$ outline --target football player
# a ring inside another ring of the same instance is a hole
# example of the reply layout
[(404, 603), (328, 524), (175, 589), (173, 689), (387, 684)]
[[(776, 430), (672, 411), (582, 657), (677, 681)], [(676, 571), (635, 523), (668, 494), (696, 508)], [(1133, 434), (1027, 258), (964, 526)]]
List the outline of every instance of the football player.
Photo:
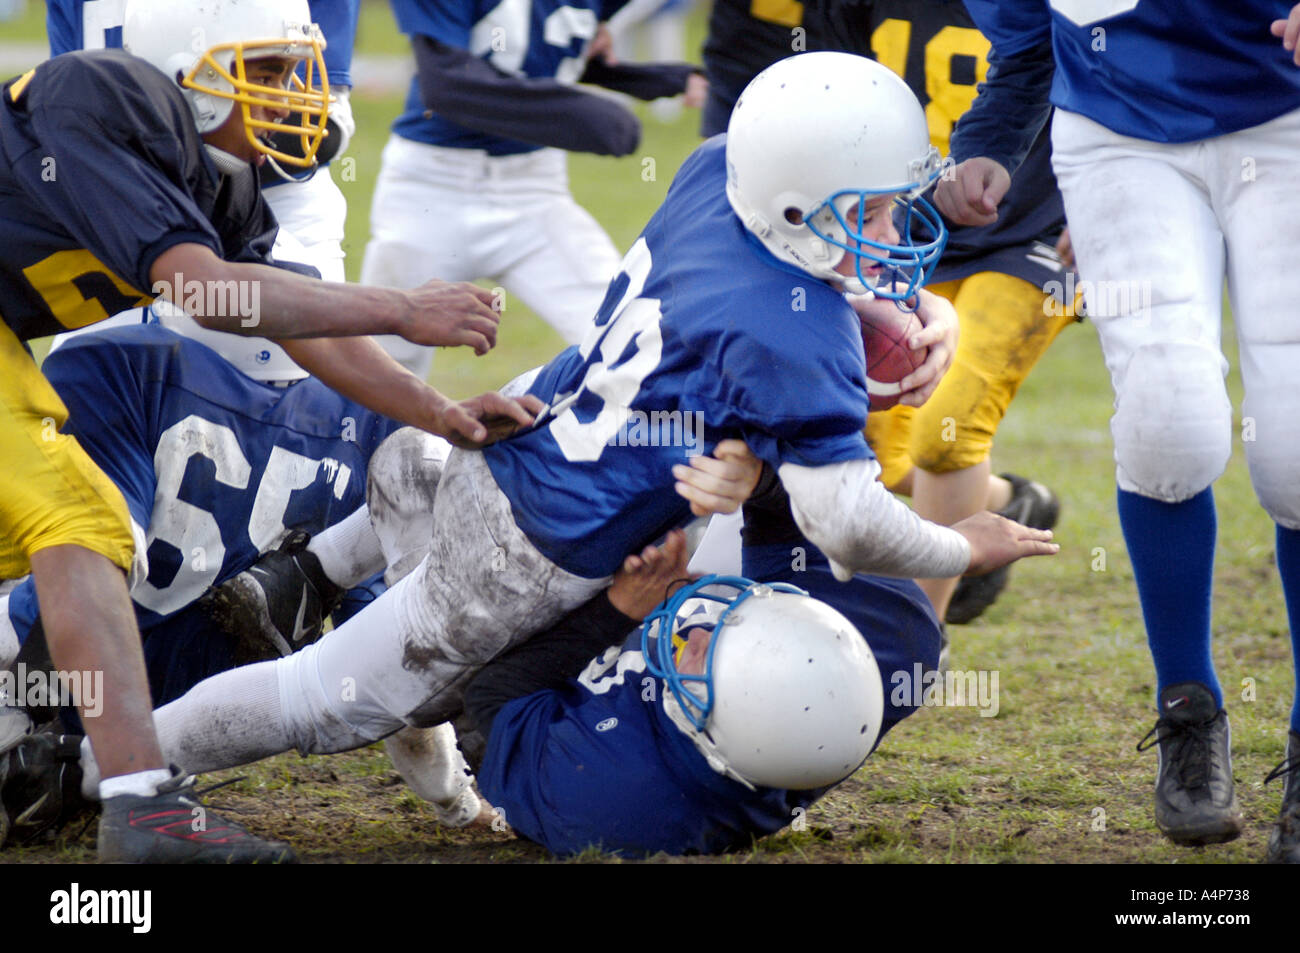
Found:
[[(867, 438), (880, 463), (884, 482), (894, 491), (911, 496), (915, 510), (925, 518), (948, 525), (985, 507), (1039, 529), (1053, 527), (1059, 515), (1059, 502), (1042, 483), (1012, 474), (992, 475), (990, 460), (995, 433), (1019, 386), (1058, 333), (1075, 318), (1073, 303), (1043, 289), (1063, 286), (1065, 266), (1055, 246), (1062, 238), (1065, 211), (1050, 166), (1050, 144), (1045, 132), (1034, 141), (995, 224), (970, 228), (949, 222), (949, 241), (926, 289), (953, 301), (962, 328), (952, 368), (931, 399), (918, 408), (908, 402), (869, 416)], [(812, 49), (832, 49), (872, 56), (905, 79), (924, 106), (933, 144), (946, 154), (952, 127), (969, 106), (987, 70), (988, 41), (978, 33), (960, 1), (922, 2), (915, 0), (818, 0), (807, 4), (772, 2), (735, 4), (715, 3), (704, 57), (712, 78), (704, 135), (720, 132), (744, 81), (773, 59), (788, 55), (795, 36)], [(1007, 583), (1009, 567), (976, 578), (919, 580), (941, 618), (951, 623), (969, 623), (993, 603)]]
[[(304, 168), (268, 160), (259, 170), (265, 198), (280, 227), (272, 253), (276, 258), (312, 265), (326, 281), (344, 282), (342, 243), (347, 202), (331, 177), (329, 163), (344, 154), (355, 128), (350, 102), (352, 56), (360, 0), (309, 0), (310, 14), (326, 41), (323, 58), (331, 96), (326, 135), (312, 161)], [(47, 0), (47, 30), (51, 56), (82, 49), (120, 48), (127, 0)], [(278, 379), (297, 379), (304, 374), (274, 343), (251, 337), (245, 346), (248, 353), (280, 368)], [(302, 155), (301, 136), (281, 132), (271, 134), (277, 148), (296, 156)], [(202, 338), (211, 333), (190, 324), (183, 332)], [(228, 341), (223, 346), (227, 351), (240, 346)], [(178, 329), (186, 323), (177, 319)]]
[[(323, 57), (331, 95), (326, 137), (306, 169), (268, 159), (259, 169), (264, 196), (278, 223), (272, 257), (312, 266), (326, 281), (345, 281), (342, 244), (346, 214), (346, 200), (330, 176), (329, 163), (343, 154), (354, 128), (350, 105), (351, 63), (359, 6), (358, 0), (311, 0), (308, 8), (326, 40)], [(241, 642), (240, 659), (286, 654), (291, 646), (319, 636), (332, 603), (343, 618), (383, 589), (371, 579), (356, 588), (336, 586), (330, 578), (353, 580), (352, 567), (372, 554), (353, 550), (359, 539), (364, 543), (369, 535), (367, 514), (360, 512), (322, 534), (313, 533), (303, 546), (300, 533), (284, 541), (279, 557), (305, 566), (310, 580), (281, 611), (286, 617), (283, 634), (266, 626), (260, 630), (269, 647), (249, 644), (257, 628), (246, 618), (231, 614), (222, 600), (213, 600), (210, 607), (228, 636)], [(254, 380), (284, 386), (308, 376), (276, 343), (261, 337), (242, 337), (203, 328), (179, 308), (133, 309), (94, 326), (94, 330), (153, 321), (204, 343)], [(47, 6), (47, 29), (52, 56), (81, 49), (121, 48), (126, 0), (52, 0)], [(272, 131), (275, 147), (297, 157), (302, 156), (302, 136)], [(201, 387), (202, 372), (190, 373), (187, 386)]]
[[(745, 505), (744, 570), (780, 590), (792, 583), (817, 598), (776, 594), (766, 586), (749, 589), (733, 604), (737, 592), (718, 591), (705, 577), (651, 612), (666, 585), (684, 576), (684, 544), (677, 531), (660, 551), (653, 547), (621, 568), (612, 586), (553, 627), (490, 663), (468, 684), (466, 722), (487, 739), (481, 757), (467, 744), (484, 795), (513, 830), (561, 855), (594, 847), (625, 855), (711, 853), (740, 848), (795, 821), (836, 783), (850, 775), (891, 728), (916, 709), (897, 693), (898, 674), (933, 671), (939, 656), (940, 630), (929, 603), (913, 581), (857, 575), (846, 585), (835, 580), (826, 558), (798, 530), (786, 495), (768, 469), (760, 492)], [(730, 625), (713, 598), (736, 607)], [(871, 664), (857, 653), (861, 638), (870, 647)], [(632, 627), (649, 614), (645, 629)]]
[[(252, 169), (273, 148), (265, 138), (293, 108), (310, 117), (301, 131), (309, 155), (323, 136), (328, 94), (322, 87), (287, 91), (298, 61), (312, 59), (319, 77), (321, 40), (303, 1), (245, 0), (214, 7), (145, 6), (134, 24), (142, 59), (116, 50), (59, 56), (5, 85), (0, 100), (0, 224), (5, 238), (0, 266), (0, 358), (4, 366), (2, 443), (6, 454), (0, 575), (10, 578), (33, 573), (52, 659), (61, 671), (104, 672), (104, 710), (86, 726), (104, 764), (101, 857), (112, 860), (271, 860), (291, 857), (286, 847), (261, 841), (232, 826), (230, 838), (169, 830), (169, 818), (189, 814), (194, 801), (165, 767), (151, 724), (149, 695), (124, 574), (138, 550), (124, 498), (71, 437), (59, 432), (67, 413), (21, 341), (68, 328), (85, 326), (161, 293), (187, 307), (204, 326), (295, 340), (292, 357), (345, 395), (408, 422), (475, 440), (488, 436), (480, 417), (499, 412), (526, 422), (525, 408), (494, 395), (458, 406), (399, 368), (368, 339), (339, 336), (400, 328), (418, 341), (492, 346), (497, 322), (485, 295), (467, 286), (435, 284), (411, 292), (349, 288), (270, 267), (274, 222), (258, 195)], [(149, 215), (122, 215), (122, 209), (149, 210)], [(193, 49), (195, 34), (211, 45)], [(124, 34), (133, 34), (130, 6)]]
[[(618, 255), (604, 230), (569, 195), (565, 150), (621, 156), (634, 151), (641, 133), (636, 117), (616, 100), (576, 88), (577, 81), (597, 84), (645, 99), (676, 95), (701, 79), (688, 64), (613, 65), (589, 49), (598, 28), (621, 4), (621, 0), (522, 0), (503, 5), (493, 0), (392, 0), (400, 30), (411, 37), (417, 67), (402, 115), (396, 120), (383, 159), (372, 207), (371, 235), (361, 272), (363, 282), (413, 288), (433, 275), (467, 280), (489, 278), (520, 298), (557, 330), (567, 344), (580, 342), (618, 265)], [(422, 378), (431, 366), (433, 352), (394, 338), (382, 339), (389, 351)]]
[[(624, 557), (689, 519), (690, 505), (672, 490), (686, 460), (728, 438), (742, 438), (781, 476), (800, 526), (845, 579), (859, 570), (908, 577), (987, 571), (1026, 555), (1054, 553), (1050, 535), (983, 512), (947, 529), (921, 520), (884, 488), (862, 434), (868, 400), (859, 318), (843, 291), (874, 289), (881, 308), (911, 297), (927, 327), (917, 336), (931, 356), (903, 385), (928, 390), (950, 358), (955, 320), (950, 306), (919, 288), (942, 245), (942, 225), (918, 199), (941, 171), (918, 103), (901, 79), (862, 57), (810, 53), (776, 65), (756, 79), (737, 108), (728, 137), (707, 142), (684, 163), (663, 204), (625, 259), (582, 346), (565, 350), (538, 374), (528, 391), (548, 404), (536, 427), (480, 452), (454, 450), (443, 470), (434, 507), (433, 549), (417, 568), (346, 624), (286, 660), (243, 667), (207, 680), (155, 715), (169, 750), (193, 771), (231, 766), (294, 748), (312, 752), (347, 751), (411, 725), (438, 725), (461, 709), (465, 684), (479, 666), (548, 626), (604, 588)], [(909, 224), (902, 239), (889, 213), (897, 200), (906, 218), (930, 221), (935, 229)], [(894, 287), (880, 280), (887, 266), (903, 276)], [(859, 148), (863, 128), (878, 130), (869, 149)]]
[[(370, 450), (395, 424), (343, 399), (312, 379), (285, 389), (249, 379), (263, 368), (249, 361), (240, 371), (201, 345), (155, 325), (84, 334), (50, 354), (44, 370), (70, 408), (70, 423), (84, 422), (84, 448), (122, 488), (134, 517), (149, 526), (150, 575), (133, 589), (151, 688), (159, 704), (173, 699), (205, 677), (247, 660), (249, 644), (231, 644), (197, 600), (206, 584), (252, 564), (260, 550), (258, 540), (287, 520), (309, 531), (375, 515), (370, 534), (352, 533), (357, 578), (386, 565), (385, 582), (394, 583), (417, 565), (432, 541), (432, 505), (450, 444), (416, 428), (403, 428)], [(97, 803), (97, 776), (82, 774), (81, 763), (91, 753), (81, 736), (54, 722), (23, 738), (10, 752), (7, 774), (0, 778), (0, 828), (10, 821), (9, 840), (31, 843)], [(395, 766), (446, 826), (465, 826), (483, 811), (449, 723), (430, 730), (405, 729), (385, 740)], [(712, 512), (736, 512), (758, 481), (760, 466), (737, 440), (693, 460), (680, 487), (685, 499)], [(29, 579), (0, 601), (0, 669), (21, 660), (23, 675), (44, 664), (34, 593)], [(314, 573), (283, 575), (284, 561), (303, 554), (278, 552), (258, 563), (299, 597), (300, 586), (321, 586), (319, 565)], [(57, 702), (0, 708), (0, 718), (52, 718)], [(289, 654), (256, 640), (260, 629), (239, 632), (262, 655)], [(625, 634), (615, 626), (596, 648)], [(335, 522), (364, 498), (368, 504)], [(283, 637), (297, 649), (292, 628)], [(671, 579), (656, 583), (660, 595)]]
[[(1228, 365), (1219, 346), (1224, 278), (1240, 340), (1246, 456), (1258, 500), (1276, 523), (1277, 558), (1291, 623), (1293, 651), (1300, 643), (1300, 443), (1294, 438), (1300, 395), (1293, 372), (1300, 346), (1287, 274), (1299, 244), (1300, 57), (1294, 55), (1300, 8), (1273, 0), (1187, 4), (1153, 0), (1090, 3), (970, 0), (970, 13), (993, 45), (988, 83), (953, 137), (956, 177), (940, 185), (937, 202), (952, 219), (976, 225), (991, 223), (1012, 175), (1054, 103), (1053, 162), (1064, 197), (1080, 271), (1099, 293), (1089, 303), (1115, 390), (1114, 437), (1119, 517), (1133, 567), (1157, 679), (1159, 719), (1150, 737), (1160, 750), (1155, 796), (1157, 825), (1174, 843), (1195, 845), (1232, 840), (1244, 825), (1233, 787), (1228, 720), (1211, 655), (1211, 597), (1216, 521), (1211, 485), (1225, 467), (1232, 448), (1232, 411), (1223, 380)], [(1300, 697), (1292, 709), (1287, 758), (1273, 775), (1287, 777), (1279, 821), (1269, 842), (1269, 860), (1300, 863)]]

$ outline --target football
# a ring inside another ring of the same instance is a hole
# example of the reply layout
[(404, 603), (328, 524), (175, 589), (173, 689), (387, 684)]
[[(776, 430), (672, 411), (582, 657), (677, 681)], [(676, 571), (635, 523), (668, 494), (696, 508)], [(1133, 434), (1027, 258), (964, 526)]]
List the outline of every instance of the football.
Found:
[(891, 302), (880, 301), (876, 306), (858, 309), (866, 360), (868, 392), (870, 396), (870, 411), (885, 410), (897, 404), (902, 392), (898, 383), (925, 361), (929, 347), (911, 349), (906, 342), (915, 334), (922, 330), (923, 326), (915, 314), (901, 311)]

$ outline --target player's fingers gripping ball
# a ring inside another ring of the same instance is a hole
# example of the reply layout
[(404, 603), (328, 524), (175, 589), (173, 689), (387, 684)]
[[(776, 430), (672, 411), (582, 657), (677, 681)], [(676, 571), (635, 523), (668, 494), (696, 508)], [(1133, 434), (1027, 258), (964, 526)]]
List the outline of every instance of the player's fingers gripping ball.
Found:
[(929, 351), (929, 347), (911, 348), (908, 342), (925, 328), (915, 313), (901, 311), (893, 302), (881, 301), (877, 307), (857, 307), (860, 320), (867, 368), (867, 387), (870, 399), (870, 411), (885, 410), (896, 405), (904, 392), (900, 382), (924, 363)]

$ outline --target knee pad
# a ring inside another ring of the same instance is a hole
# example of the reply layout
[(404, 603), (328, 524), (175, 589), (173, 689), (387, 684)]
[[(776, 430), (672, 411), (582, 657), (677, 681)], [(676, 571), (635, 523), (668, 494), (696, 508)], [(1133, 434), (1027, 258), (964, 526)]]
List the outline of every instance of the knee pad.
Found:
[(1151, 343), (1135, 349), (1117, 385), (1116, 408), (1111, 422), (1117, 467), (1117, 481), (1121, 489), (1166, 502), (1184, 501), (1210, 486), (1224, 470), (1231, 453), (1232, 410), (1224, 384), (1226, 362), (1216, 349), (1200, 343)]
[(451, 447), (447, 441), (416, 428), (407, 427), (396, 431), (383, 441), (372, 455), (368, 470), (367, 499), (372, 525), (379, 540), (388, 568), (384, 580), (391, 585), (415, 567), (427, 553), (433, 536), (433, 513), (438, 485)]

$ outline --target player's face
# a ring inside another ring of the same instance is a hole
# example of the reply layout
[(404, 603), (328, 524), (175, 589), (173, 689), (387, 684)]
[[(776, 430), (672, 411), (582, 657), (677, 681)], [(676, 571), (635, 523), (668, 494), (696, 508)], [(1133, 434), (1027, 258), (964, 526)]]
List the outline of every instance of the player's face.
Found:
[(680, 650), (676, 663), (677, 671), (684, 675), (699, 675), (704, 673), (707, 659), (708, 648), (712, 633), (710, 629), (697, 626), (683, 633), (687, 638), (686, 645)]
[[(846, 220), (856, 227), (859, 213), (859, 205), (863, 205), (863, 219), (861, 233), (867, 239), (885, 244), (899, 244), (900, 237), (893, 223), (892, 209), (897, 193), (874, 197), (865, 203), (856, 203), (845, 215)], [(847, 277), (854, 275), (856, 256), (846, 253), (834, 270)], [(884, 267), (878, 263), (868, 268), (864, 260), (862, 271), (866, 276), (879, 275)], [(860, 247), (860, 243), (850, 236), (845, 242), (852, 247)]]
[[(203, 136), (206, 142), (255, 165), (261, 165), (267, 158), (253, 146), (246, 134), (242, 110), (237, 104), (224, 123), (214, 131)], [(268, 57), (250, 60), (245, 63), (246, 76), (252, 82), (279, 89), (288, 89), (297, 60), (285, 57)], [(289, 116), (290, 110), (287, 101), (283, 107), (250, 106), (250, 118), (279, 123)], [(267, 131), (260, 131), (259, 136), (268, 142), (271, 134)]]

